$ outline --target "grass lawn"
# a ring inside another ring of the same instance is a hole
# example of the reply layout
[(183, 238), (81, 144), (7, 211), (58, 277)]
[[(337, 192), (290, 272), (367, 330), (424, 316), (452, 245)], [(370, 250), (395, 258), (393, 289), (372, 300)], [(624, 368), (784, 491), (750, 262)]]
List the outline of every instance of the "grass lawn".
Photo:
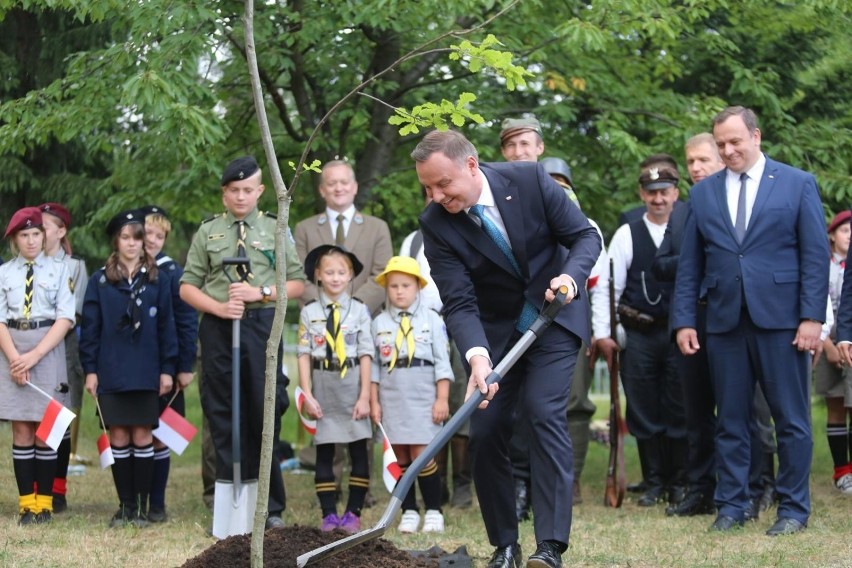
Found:
[[(649, 509), (638, 508), (629, 498), (620, 510), (607, 509), (602, 505), (608, 448), (593, 442), (582, 479), (584, 502), (575, 507), (571, 546), (565, 556), (566, 565), (641, 567), (664, 566), (821, 566), (852, 566), (852, 498), (845, 498), (832, 487), (830, 459), (825, 438), (825, 409), (820, 401), (813, 404), (815, 453), (811, 486), (813, 510), (808, 530), (797, 536), (772, 539), (762, 534), (774, 522), (774, 510), (746, 528), (731, 534), (712, 534), (707, 531), (713, 517), (666, 518), (663, 506)], [(212, 518), (201, 502), (200, 443), (194, 440), (183, 456), (174, 456), (167, 499), (170, 522), (142, 530), (130, 528), (111, 530), (106, 526), (118, 503), (110, 472), (90, 466), (84, 476), (69, 478), (69, 511), (57, 517), (50, 526), (17, 527), (17, 499), (11, 461), (11, 428), (6, 423), (0, 425), (0, 567), (177, 567), (215, 542), (206, 533)], [(424, 549), (436, 544), (448, 551), (465, 544), (478, 566), (483, 566), (491, 552), (477, 508), (467, 511), (445, 509), (447, 531), (442, 535), (401, 535), (392, 529), (385, 536), (402, 549)], [(284, 474), (288, 497), (287, 523), (318, 525), (319, 519), (311, 474), (288, 472)], [(79, 453), (96, 458), (95, 440), (99, 432), (90, 397), (85, 400)], [(380, 504), (364, 511), (364, 527), (373, 525), (380, 516), (388, 497), (378, 474), (373, 477), (373, 490)], [(296, 414), (289, 411), (284, 420), (284, 437), (297, 444), (306, 442), (296, 426)], [(188, 417), (195, 425), (201, 425), (197, 388), (192, 385), (187, 396)], [(628, 479), (635, 480), (638, 474), (635, 440), (627, 438)], [(521, 525), (523, 551), (527, 556), (535, 549), (532, 522)], [(608, 404), (598, 400), (599, 416), (603, 417)], [(294, 361), (288, 357), (288, 367), (295, 371)]]

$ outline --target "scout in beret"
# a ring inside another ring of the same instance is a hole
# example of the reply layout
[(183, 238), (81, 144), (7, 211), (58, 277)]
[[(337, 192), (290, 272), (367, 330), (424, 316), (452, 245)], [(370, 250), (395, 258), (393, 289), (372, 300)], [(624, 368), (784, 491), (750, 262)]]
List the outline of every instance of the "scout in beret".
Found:
[(118, 509), (109, 522), (110, 527), (134, 526), (140, 528), (148, 525), (149, 495), (153, 479), (154, 455), (152, 430), (159, 420), (159, 397), (171, 391), (175, 374), (178, 350), (175, 331), (170, 278), (159, 270), (154, 260), (144, 249), (144, 212), (136, 209), (117, 213), (105, 227), (113, 249), (103, 268), (96, 271), (89, 280), (84, 301), (80, 345), (81, 361), (85, 375), (85, 388), (97, 401), (101, 419), (109, 430), (109, 440), (115, 462), (111, 468), (119, 504)]
[[(316, 449), (315, 486), (321, 509), (321, 530), (328, 532), (339, 528), (351, 534), (360, 530), (360, 517), (369, 485), (368, 441), (373, 437), (370, 416), (370, 396), (371, 362), (374, 349), (370, 328), (371, 320), (368, 306), (350, 295), (353, 279), (364, 268), (356, 256), (342, 247), (334, 245), (320, 245), (309, 252), (305, 261), (307, 277), (318, 286), (318, 300), (308, 302), (300, 312), (298, 355), (299, 381), (306, 398), (307, 414), (318, 421), (314, 439)], [(348, 500), (343, 514), (338, 516), (335, 478), (333, 469), (335, 444), (347, 444), (351, 463)]]
[[(193, 370), (196, 358), (197, 330), (198, 315), (195, 309), (180, 298), (180, 279), (183, 274), (183, 268), (162, 251), (172, 227), (171, 222), (165, 209), (156, 205), (147, 205), (139, 209), (144, 214), (145, 240), (145, 252), (155, 260), (161, 275), (165, 274), (169, 278), (171, 291), (176, 334), (178, 341), (178, 355), (175, 381), (172, 390), (159, 398), (159, 410), (161, 414), (169, 406), (181, 416), (185, 416), (185, 402), (184, 391), (193, 380)], [(165, 522), (167, 518), (165, 499), (165, 494), (170, 472), (170, 449), (155, 437), (154, 444), (153, 479), (149, 498), (148, 521), (156, 523)]]
[(11, 421), (13, 425), (12, 448), (13, 463), (18, 493), (18, 524), (23, 525), (49, 523), (53, 515), (53, 492), (57, 463), (57, 453), (34, 435), (45, 410), (44, 395), (28, 387), (29, 383), (52, 395), (63, 405), (66, 401), (60, 385), (67, 382), (64, 338), (74, 324), (74, 298), (67, 285), (67, 269), (64, 264), (55, 262), (44, 255), (44, 231), (42, 214), (38, 207), (27, 207), (15, 212), (6, 228), (5, 235), (16, 257), (0, 266), (0, 335), (3, 339), (0, 357), (0, 419)]
[[(79, 325), (81, 321), (83, 304), (89, 276), (84, 260), (72, 254), (72, 248), (67, 233), (71, 226), (72, 218), (68, 209), (59, 203), (48, 202), (38, 206), (42, 214), (45, 233), (45, 255), (55, 261), (66, 265), (68, 272), (67, 286), (75, 298), (75, 330), (79, 332)], [(58, 457), (56, 478), (53, 484), (53, 503), (54, 513), (60, 513), (67, 509), (67, 478), (70, 461), (76, 462), (75, 469), (77, 473), (84, 473), (86, 460), (77, 455), (77, 443), (79, 431), (79, 420), (74, 420), (64, 437), (57, 452)], [(68, 405), (72, 411), (79, 416), (82, 405), (84, 378), (79, 355), (78, 333), (67, 334), (64, 339), (66, 359), (68, 392)]]
[[(240, 356), (243, 361), (263, 361), (266, 356), (266, 344), (271, 333), (278, 290), (275, 284), (276, 216), (258, 211), (257, 203), (264, 190), (261, 170), (253, 156), (242, 156), (227, 164), (220, 177), (221, 195), (226, 211), (203, 222), (192, 239), (180, 288), (181, 299), (202, 314), (198, 334), (201, 342), (202, 376), (200, 383), (202, 407), (208, 422), (217, 457), (217, 472), (211, 484), (205, 483), (205, 494), (214, 492), (215, 480), (231, 480), (233, 473), (231, 414), (233, 407), (231, 398), (232, 370), (232, 334), (234, 320), (240, 320)], [(242, 364), (239, 378), (245, 394), (241, 422), (246, 425), (243, 449), (244, 479), (257, 479), (263, 426), (263, 403), (266, 380), (264, 365)], [(284, 526), (281, 515), (287, 506), (276, 446), (272, 460), (266, 529)], [(299, 298), (304, 290), (304, 273), (291, 239), (284, 239), (286, 267), (286, 292), (288, 298)], [(276, 416), (280, 417), (289, 404), (286, 394), (287, 379), (280, 365), (275, 372), (280, 396), (276, 397)], [(223, 264), (223, 258), (246, 257), (247, 263), (236, 267)], [(277, 440), (281, 420), (275, 420), (274, 436)], [(279, 345), (279, 358), (283, 348)]]

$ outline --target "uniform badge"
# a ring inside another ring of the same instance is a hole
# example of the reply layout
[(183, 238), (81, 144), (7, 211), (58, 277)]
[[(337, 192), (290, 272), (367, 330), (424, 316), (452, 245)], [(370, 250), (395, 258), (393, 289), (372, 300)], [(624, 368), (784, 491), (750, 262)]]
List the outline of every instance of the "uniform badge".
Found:
[(650, 168), (649, 173), (650, 179), (653, 180), (658, 180), (660, 176), (659, 172), (659, 168)]
[(69, 278), (68, 280), (68, 284), (70, 292), (73, 294), (75, 290), (75, 284), (72, 278)]
[(346, 333), (344, 336), (345, 343), (348, 345), (354, 345), (355, 343), (356, 338), (356, 334), (354, 333)]
[(304, 324), (300, 324), (298, 332), (299, 342), (299, 346), (308, 346), (310, 342), (310, 334), (308, 333)]
[(315, 335), (314, 338), (314, 344), (318, 347), (322, 347), (325, 343), (325, 337), (322, 335)]
[(223, 233), (221, 234), (212, 234), (208, 235), (208, 240), (217, 240), (224, 239), (226, 235)]
[(392, 351), (392, 347), (389, 345), (383, 345), (381, 348), (380, 352), (382, 357), (386, 358), (390, 357)]

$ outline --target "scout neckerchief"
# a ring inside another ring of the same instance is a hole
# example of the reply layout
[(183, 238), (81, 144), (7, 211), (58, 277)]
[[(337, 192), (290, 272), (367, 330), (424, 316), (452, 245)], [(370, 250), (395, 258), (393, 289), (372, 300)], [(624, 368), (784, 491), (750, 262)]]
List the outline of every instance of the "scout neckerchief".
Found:
[(127, 329), (131, 329), (131, 341), (135, 340), (138, 336), (142, 321), (142, 300), (139, 296), (145, 291), (148, 280), (148, 271), (146, 267), (142, 266), (137, 273), (130, 286), (130, 291), (127, 308), (125, 314), (120, 317), (117, 327), (119, 331), (123, 331)]
[[(238, 233), (237, 246), (237, 257), (244, 258), (247, 256), (245, 243), (246, 235), (246, 222), (243, 220), (236, 221)], [(236, 270), (237, 274), (242, 281), (247, 281), (253, 278), (254, 275), (248, 270), (247, 270), (245, 265), (237, 265)]]
[(27, 268), (25, 279), (25, 291), (23, 309), (23, 317), (28, 320), (31, 318), (32, 310), (34, 286), (34, 261), (26, 261), (25, 264)]
[(340, 330), (340, 322), (341, 318), (340, 309), (340, 304), (335, 301), (327, 305), (329, 311), (327, 316), (325, 333), (327, 352), (327, 356), (325, 362), (327, 368), (332, 357), (332, 353), (336, 355), (341, 369), (341, 379), (343, 379), (347, 371), (346, 360), (346, 348), (343, 334)]
[(407, 311), (400, 311), (400, 323), (396, 333), (395, 346), (388, 369), (389, 374), (395, 368), (403, 342), (406, 342), (408, 361), (406, 366), (410, 367), (415, 351), (415, 339), (412, 333), (411, 318), (412, 313)]

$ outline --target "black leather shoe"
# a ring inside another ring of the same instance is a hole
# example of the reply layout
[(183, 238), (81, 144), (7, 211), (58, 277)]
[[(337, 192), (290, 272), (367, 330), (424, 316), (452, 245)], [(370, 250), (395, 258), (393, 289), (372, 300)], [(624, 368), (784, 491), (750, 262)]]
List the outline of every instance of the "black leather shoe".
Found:
[(53, 499), (53, 513), (57, 514), (65, 512), (67, 509), (67, 499), (65, 495), (54, 494)]
[(777, 536), (794, 534), (804, 530), (807, 526), (796, 519), (790, 518), (780, 517), (771, 528), (767, 530), (766, 535), (771, 536)]
[(723, 532), (732, 530), (738, 528), (742, 528), (745, 523), (727, 515), (719, 514), (710, 528), (711, 531)]
[(649, 488), (637, 501), (637, 505), (641, 507), (651, 507), (663, 501), (665, 497), (665, 489), (661, 486), (649, 486)]
[(746, 508), (744, 512), (744, 521), (757, 521), (759, 517), (758, 503), (755, 499), (750, 499)]
[(629, 484), (626, 487), (626, 491), (630, 493), (643, 493), (648, 490), (648, 486), (644, 480), (637, 483)]
[(499, 547), (495, 550), (486, 567), (487, 568), (521, 568), (521, 549), (519, 543), (515, 543), (503, 547)]
[(561, 554), (559, 546), (556, 541), (546, 540), (538, 543), (537, 548), (534, 554), (530, 556), (526, 565), (527, 568), (562, 568)]
[(778, 500), (777, 494), (774, 485), (767, 484), (759, 500), (758, 505), (759, 512), (765, 512), (775, 504)]
[(520, 522), (528, 520), (530, 511), (529, 490), (529, 481), (527, 480), (516, 478), (515, 483), (516, 513), (517, 520)]
[(714, 501), (712, 497), (699, 492), (691, 492), (677, 505), (668, 507), (665, 513), (669, 516), (678, 516), (685, 517), (699, 515), (707, 515), (716, 513)]
[(278, 515), (274, 514), (270, 514), (267, 519), (265, 523), (265, 529), (272, 529), (285, 528), (285, 523), (282, 518)]

